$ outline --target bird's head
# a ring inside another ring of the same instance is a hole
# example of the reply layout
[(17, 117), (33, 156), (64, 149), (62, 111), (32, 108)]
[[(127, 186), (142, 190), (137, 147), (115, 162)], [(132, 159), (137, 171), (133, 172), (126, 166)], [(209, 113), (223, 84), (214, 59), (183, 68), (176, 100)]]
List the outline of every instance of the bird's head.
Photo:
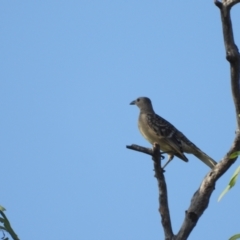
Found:
[(139, 110), (147, 112), (151, 112), (153, 111), (152, 104), (150, 99), (146, 97), (140, 97), (130, 103), (130, 105), (136, 105), (141, 109)]

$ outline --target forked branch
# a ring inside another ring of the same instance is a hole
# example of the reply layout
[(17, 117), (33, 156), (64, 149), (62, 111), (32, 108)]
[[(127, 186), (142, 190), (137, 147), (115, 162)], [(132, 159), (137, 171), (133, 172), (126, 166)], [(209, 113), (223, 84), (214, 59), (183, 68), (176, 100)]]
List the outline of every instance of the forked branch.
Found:
[(157, 180), (158, 184), (159, 196), (159, 212), (161, 216), (161, 220), (162, 224), (165, 234), (165, 239), (171, 240), (172, 239), (174, 235), (172, 230), (170, 214), (168, 204), (168, 200), (167, 187), (164, 175), (164, 171), (161, 167), (161, 160), (163, 157), (161, 154), (160, 150), (160, 146), (158, 144), (154, 144), (153, 149), (146, 148), (141, 146), (135, 145), (125, 146), (129, 149), (145, 153), (152, 156), (152, 159), (154, 164), (154, 168), (155, 176)]

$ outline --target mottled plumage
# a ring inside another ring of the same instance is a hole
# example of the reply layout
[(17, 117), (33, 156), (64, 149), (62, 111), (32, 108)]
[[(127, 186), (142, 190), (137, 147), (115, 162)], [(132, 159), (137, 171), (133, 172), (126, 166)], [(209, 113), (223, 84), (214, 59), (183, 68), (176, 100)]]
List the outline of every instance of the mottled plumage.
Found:
[(169, 159), (165, 166), (172, 160), (174, 156), (176, 156), (181, 159), (187, 162), (188, 160), (184, 153), (189, 153), (193, 154), (211, 168), (213, 168), (216, 164), (216, 162), (206, 154), (203, 152), (194, 144), (182, 133), (173, 126), (173, 125), (163, 118), (159, 116), (154, 112), (150, 98), (145, 97), (141, 97), (129, 104), (136, 104), (140, 109), (140, 113), (138, 121), (138, 126), (141, 133), (151, 144), (157, 143), (160, 145), (160, 149), (164, 152), (168, 154)]

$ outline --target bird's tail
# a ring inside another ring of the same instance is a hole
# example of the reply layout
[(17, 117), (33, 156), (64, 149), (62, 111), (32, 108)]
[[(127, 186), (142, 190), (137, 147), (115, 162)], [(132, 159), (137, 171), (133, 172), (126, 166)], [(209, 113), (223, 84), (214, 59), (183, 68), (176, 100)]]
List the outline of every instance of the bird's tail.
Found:
[(215, 161), (206, 154), (199, 149), (197, 150), (199, 151), (195, 151), (193, 154), (203, 162), (211, 168), (212, 168), (218, 163)]

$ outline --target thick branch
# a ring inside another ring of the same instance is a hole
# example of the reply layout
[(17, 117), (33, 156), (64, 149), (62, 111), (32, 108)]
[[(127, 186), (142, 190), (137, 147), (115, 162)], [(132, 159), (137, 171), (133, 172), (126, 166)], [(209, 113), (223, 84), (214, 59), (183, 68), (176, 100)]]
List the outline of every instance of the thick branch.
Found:
[(235, 106), (236, 115), (237, 119), (238, 131), (240, 128), (240, 116), (239, 118), (240, 110), (240, 87), (239, 83), (240, 75), (240, 57), (238, 49), (234, 41), (234, 38), (232, 26), (230, 12), (231, 7), (240, 2), (240, 0), (226, 0), (221, 3), (222, 2), (215, 1), (215, 3), (220, 9), (222, 24), (223, 34), (226, 53), (226, 58), (229, 62), (230, 64), (231, 82), (232, 93)]
[(215, 185), (217, 181), (230, 167), (237, 159), (230, 159), (231, 154), (235, 152), (240, 150), (240, 95), (240, 56), (236, 45), (234, 39), (231, 20), (230, 15), (230, 10), (233, 5), (240, 2), (240, 0), (226, 0), (222, 2), (215, 1), (216, 6), (220, 9), (222, 22), (224, 41), (226, 52), (226, 57), (230, 64), (231, 80), (232, 93), (236, 111), (238, 130), (236, 131), (236, 135), (234, 141), (230, 150), (219, 164), (216, 165), (214, 169), (207, 174), (200, 186), (193, 196), (191, 202), (189, 209), (186, 212), (184, 221), (182, 226), (179, 232), (176, 237), (176, 239), (181, 240), (187, 239), (192, 230), (196, 225), (198, 220), (208, 206), (209, 201), (212, 193), (215, 188)]
[(237, 159), (230, 159), (230, 155), (240, 149), (240, 133), (237, 131), (236, 137), (232, 146), (230, 150), (226, 155), (222, 161), (215, 166), (213, 170), (209, 172), (202, 182), (198, 190), (194, 194), (191, 200), (190, 206), (185, 213), (185, 218), (181, 228), (178, 233), (176, 239), (181, 240), (187, 239), (189, 235), (197, 223), (199, 219), (208, 206), (209, 201), (212, 193), (215, 188), (215, 185), (217, 181), (230, 167)]

